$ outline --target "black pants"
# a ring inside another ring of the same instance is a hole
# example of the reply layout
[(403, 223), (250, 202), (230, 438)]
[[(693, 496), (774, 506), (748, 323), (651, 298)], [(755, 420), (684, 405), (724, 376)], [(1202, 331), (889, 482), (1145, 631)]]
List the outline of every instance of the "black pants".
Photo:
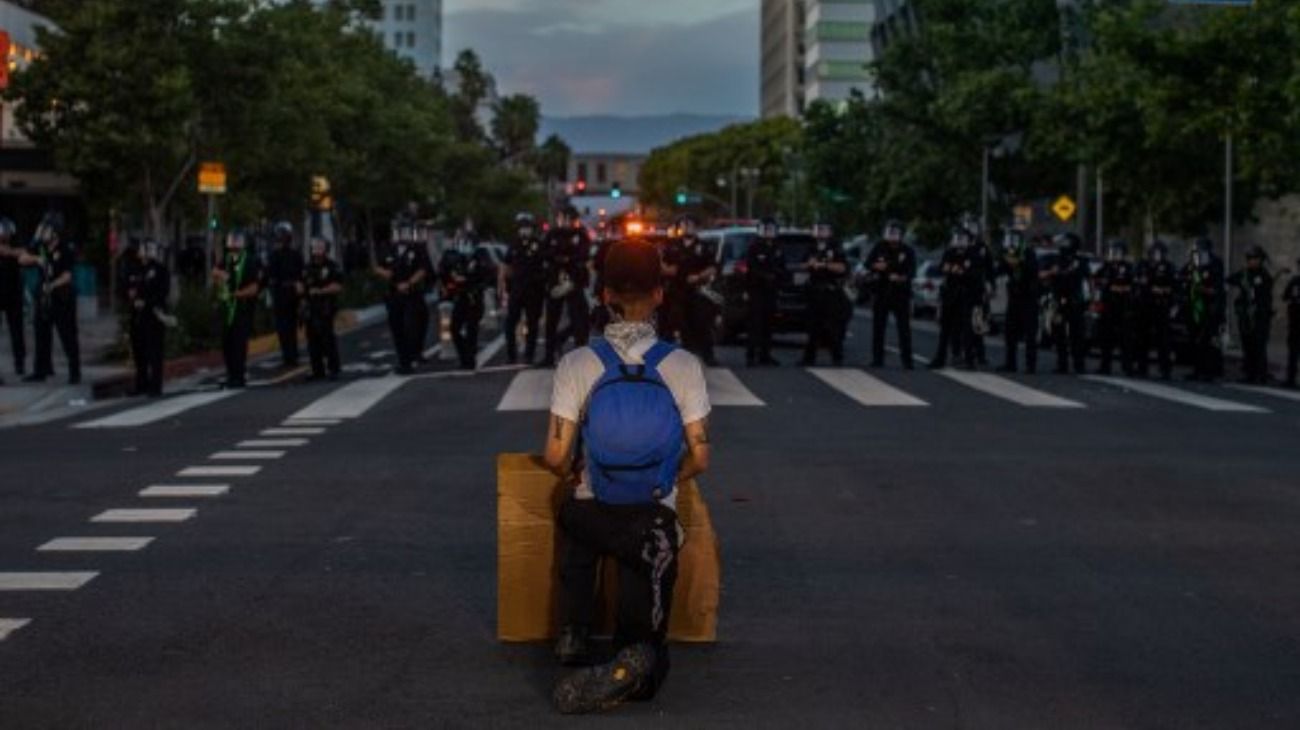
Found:
[(1239, 317), (1239, 329), (1242, 341), (1244, 377), (1254, 383), (1261, 384), (1266, 383), (1269, 375), (1268, 350), (1270, 331), (1270, 324), (1267, 320), (1260, 322), (1254, 322), (1244, 317)]
[(664, 303), (660, 311), (658, 326), (658, 335), (666, 341), (676, 343), (682, 341), (687, 335), (690, 299), (689, 293), (675, 284), (670, 284), (665, 291)]
[(16, 298), (9, 298), (5, 301), (0, 301), (0, 307), (4, 312), (5, 323), (8, 327), (15, 372), (21, 374), (25, 371), (26, 353), (26, 342), (23, 319), (23, 301), (20, 292)]
[(815, 363), (818, 350), (824, 347), (830, 352), (833, 364), (838, 365), (842, 364), (844, 359), (844, 342), (848, 321), (851, 316), (851, 307), (840, 288), (817, 288), (810, 292), (809, 322), (807, 327), (808, 335), (803, 358), (804, 362), (810, 365)]
[(34, 320), (36, 354), (35, 355), (34, 375), (46, 377), (54, 374), (53, 365), (53, 337), (56, 329), (64, 353), (69, 363), (69, 379), (80, 380), (81, 373), (75, 297), (56, 297), (43, 307), (39, 302), (36, 308)]
[[(583, 347), (587, 345), (590, 336), (589, 309), (585, 293), (580, 287), (575, 287), (567, 296), (557, 299), (548, 296), (546, 300), (546, 362), (553, 363), (562, 352), (565, 343), (571, 335), (577, 347)], [(560, 330), (560, 321), (567, 311), (568, 328)]]
[(335, 376), (342, 370), (337, 337), (334, 327), (334, 312), (333, 307), (312, 312), (308, 319), (307, 326), (308, 351), (313, 375), (320, 378), (326, 375)]
[(477, 291), (456, 297), (454, 301), (451, 322), (451, 332), (462, 369), (472, 370), (476, 368), (480, 322), (484, 314), (482, 293)]
[(945, 294), (941, 300), (939, 308), (939, 322), (940, 328), (937, 351), (929, 366), (933, 368), (941, 368), (945, 366), (951, 352), (954, 356), (965, 351), (965, 338), (962, 327), (963, 320), (969, 320), (968, 316), (964, 317), (964, 307), (959, 297), (953, 294)]
[(1106, 302), (1104, 312), (1099, 325), (1100, 370), (1104, 375), (1111, 372), (1115, 350), (1118, 348), (1122, 371), (1127, 375), (1136, 374), (1136, 340), (1138, 329), (1133, 304), (1125, 299), (1115, 299)]
[(560, 571), (561, 589), (561, 619), (564, 625), (592, 626), (595, 616), (595, 594), (601, 558), (607, 556), (618, 561), (618, 606), (614, 639), (616, 649), (639, 643), (649, 643), (657, 652), (651, 686), (644, 689), (649, 696), (659, 689), (668, 673), (667, 633), (678, 566), (677, 555), (679, 550), (676, 514), (663, 505), (631, 506), (604, 505), (594, 500), (571, 499), (561, 507), (558, 520), (565, 537)]
[(1289, 318), (1288, 327), (1288, 361), (1286, 381), (1289, 385), (1296, 385), (1298, 366), (1300, 366), (1300, 314), (1292, 313)]
[(714, 323), (717, 313), (717, 305), (700, 294), (694, 294), (688, 301), (686, 313), (686, 327), (684, 333), (685, 345), (688, 350), (696, 355), (706, 364), (715, 362), (714, 345)]
[(281, 291), (275, 293), (273, 304), (273, 314), (284, 366), (289, 367), (296, 367), (299, 360), (298, 335), (299, 319), (299, 298), (294, 291)]
[(386, 303), (390, 329), (397, 355), (400, 371), (409, 371), (423, 355), (423, 345), (428, 325), (429, 313), (422, 296), (407, 294), (391, 297)]
[(518, 351), (517, 332), (521, 319), (526, 315), (527, 332), (525, 338), (525, 361), (530, 364), (535, 360), (537, 342), (539, 335), (545, 299), (545, 292), (543, 286), (530, 286), (521, 283), (512, 287), (510, 291), (505, 327), (507, 359), (512, 364), (518, 361)]
[(885, 345), (888, 320), (891, 314), (895, 320), (902, 364), (906, 369), (913, 367), (910, 296), (878, 293), (873, 299), (873, 324), (872, 365), (878, 367), (884, 365)]
[(161, 395), (163, 382), (164, 342), (165, 328), (153, 311), (141, 311), (133, 314), (130, 329), (130, 337), (136, 376), (135, 381), (135, 392), (140, 395)]
[(1168, 379), (1172, 373), (1173, 362), (1171, 344), (1170, 304), (1166, 301), (1158, 300), (1146, 305), (1143, 314), (1142, 330), (1145, 338), (1139, 346), (1138, 365), (1139, 373), (1145, 375), (1149, 372), (1151, 349), (1155, 349), (1158, 368), (1162, 378)]
[(1053, 336), (1056, 344), (1057, 360), (1056, 371), (1063, 374), (1069, 373), (1072, 364), (1075, 373), (1083, 373), (1086, 368), (1087, 345), (1083, 304), (1074, 302), (1059, 303), (1053, 328)]
[(1033, 374), (1037, 368), (1039, 322), (1039, 301), (1035, 298), (1014, 298), (1009, 300), (1006, 314), (1005, 329), (1006, 358), (1004, 364), (1006, 369), (1013, 371), (1018, 368), (1018, 349), (1023, 344), (1025, 351), (1025, 362), (1026, 372)]
[(249, 339), (252, 331), (254, 312), (251, 304), (239, 303), (232, 318), (223, 311), (222, 349), (227, 375), (226, 379), (228, 386), (239, 387), (246, 385), (246, 368)]
[(1215, 340), (1218, 333), (1219, 327), (1216, 319), (1208, 319), (1201, 322), (1193, 322), (1191, 330), (1191, 335), (1193, 350), (1193, 377), (1198, 379), (1209, 380), (1219, 377), (1221, 364), (1221, 354)]
[(748, 314), (746, 359), (748, 364), (771, 360), (772, 336), (777, 308), (777, 291), (754, 290), (749, 292), (749, 309)]

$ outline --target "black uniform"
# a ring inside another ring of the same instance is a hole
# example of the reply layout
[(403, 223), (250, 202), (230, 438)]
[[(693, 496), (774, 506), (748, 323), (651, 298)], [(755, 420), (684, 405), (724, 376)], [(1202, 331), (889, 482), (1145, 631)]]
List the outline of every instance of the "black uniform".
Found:
[(0, 310), (4, 315), (4, 322), (8, 329), (14, 362), (15, 372), (21, 375), (25, 373), (26, 351), (26, 342), (23, 319), (24, 309), (24, 286), (21, 268), (16, 257), (10, 256), (0, 256)]
[(1050, 273), (1053, 302), (1052, 333), (1056, 345), (1057, 357), (1056, 373), (1068, 374), (1072, 365), (1075, 373), (1083, 374), (1086, 366), (1087, 342), (1084, 328), (1085, 310), (1084, 284), (1086, 275), (1086, 263), (1071, 251), (1061, 250), (1056, 264)]
[(866, 262), (873, 286), (873, 321), (872, 366), (877, 367), (883, 366), (888, 318), (892, 314), (895, 319), (903, 367), (910, 370), (913, 366), (911, 324), (911, 285), (916, 272), (915, 251), (909, 246), (901, 242), (896, 243), (882, 242), (876, 244), (868, 254)]
[(335, 321), (338, 309), (338, 294), (319, 291), (343, 282), (342, 272), (338, 264), (328, 256), (319, 259), (313, 258), (307, 265), (305, 273), (305, 285), (307, 296), (307, 310), (306, 327), (309, 355), (313, 377), (337, 377), (342, 369), (335, 327)]
[(253, 284), (261, 286), (263, 272), (257, 256), (246, 250), (236, 253), (228, 251), (218, 268), (226, 272), (228, 277), (220, 292), (222, 325), (222, 347), (227, 376), (226, 382), (229, 387), (242, 387), (246, 385), (246, 369), (248, 342), (252, 332), (257, 298), (235, 299), (235, 293)]
[[(586, 347), (590, 333), (589, 317), (590, 313), (587, 297), (588, 278), (589, 240), (585, 230), (574, 228), (557, 228), (548, 235), (546, 246), (546, 363), (553, 366), (557, 358), (562, 352), (565, 341), (572, 336), (577, 347)], [(568, 292), (557, 298), (553, 292), (565, 282), (571, 285)], [(560, 330), (560, 320), (567, 312), (568, 328)]]
[(1283, 300), (1287, 307), (1288, 325), (1288, 362), (1286, 380), (1286, 385), (1290, 387), (1297, 387), (1297, 370), (1300, 363), (1300, 274), (1296, 274), (1290, 279), (1283, 293)]
[(170, 273), (165, 265), (155, 259), (137, 263), (129, 269), (126, 277), (127, 289), (126, 293), (130, 316), (130, 337), (136, 374), (135, 385), (136, 393), (156, 396), (162, 393), (165, 327), (161, 315), (165, 313), (170, 289)]
[(1036, 373), (1037, 363), (1041, 289), (1037, 259), (1033, 249), (1023, 249), (1016, 252), (1014, 257), (1005, 254), (998, 264), (998, 273), (1006, 277), (1007, 299), (1007, 309), (1005, 317), (1005, 339), (1006, 347), (1004, 371), (1015, 372), (1018, 368), (1018, 348), (1024, 345), (1026, 373)]
[(777, 310), (779, 291), (787, 272), (784, 256), (775, 238), (769, 239), (760, 237), (749, 246), (745, 255), (746, 267), (745, 288), (748, 299), (748, 316), (746, 360), (748, 365), (777, 363), (771, 353), (773, 331)]
[[(429, 314), (424, 297), (429, 269), (427, 254), (417, 245), (399, 245), (391, 246), (379, 259), (379, 265), (392, 273), (386, 303), (390, 329), (397, 355), (399, 373), (409, 373), (416, 362), (422, 359), (424, 338), (428, 327)], [(408, 284), (407, 291), (403, 292), (398, 288), (403, 284)], [(423, 273), (426, 279), (416, 282), (416, 277)]]
[(938, 350), (928, 367), (938, 369), (945, 367), (950, 353), (955, 357), (964, 352), (965, 330), (971, 323), (969, 314), (966, 310), (965, 305), (968, 298), (964, 290), (966, 283), (964, 273), (967, 260), (965, 248), (951, 246), (944, 251), (940, 259), (939, 265), (943, 278), (940, 293), (939, 320), (940, 329)]
[[(683, 342), (687, 350), (697, 355), (706, 365), (714, 365), (716, 361), (713, 347), (714, 325), (720, 306), (702, 291), (711, 281), (710, 270), (716, 275), (716, 246), (694, 236), (685, 245), (681, 253), (680, 268), (682, 284), (688, 290), (683, 333)], [(696, 278), (695, 284), (689, 283), (692, 277)]]
[(267, 279), (271, 294), (274, 319), (284, 366), (292, 368), (297, 366), (299, 359), (298, 338), (299, 315), (301, 299), (300, 290), (304, 281), (304, 265), (302, 256), (290, 245), (280, 245), (270, 253), (267, 269)]
[(603, 238), (597, 243), (595, 255), (591, 265), (595, 278), (593, 289), (593, 295), (596, 302), (592, 309), (591, 318), (591, 328), (593, 332), (602, 333), (611, 321), (611, 315), (607, 306), (604, 302), (605, 276), (605, 263), (609, 250), (615, 242), (608, 238)]
[(1222, 354), (1218, 346), (1217, 338), (1224, 323), (1226, 304), (1223, 266), (1218, 258), (1210, 255), (1200, 264), (1189, 263), (1181, 272), (1180, 282), (1185, 302), (1185, 312), (1193, 347), (1193, 379), (1212, 380), (1222, 373)]
[(1261, 266), (1255, 269), (1248, 268), (1234, 273), (1228, 283), (1239, 291), (1234, 303), (1243, 350), (1244, 380), (1256, 384), (1266, 384), (1269, 376), (1268, 349), (1273, 315), (1273, 276)]
[[(965, 316), (963, 346), (968, 367), (987, 364), (985, 337), (990, 316), (988, 295), (995, 268), (989, 247), (977, 239), (966, 251), (967, 262), (964, 289), (967, 299), (964, 304)], [(975, 319), (977, 312), (985, 328), (982, 332), (975, 329)]]
[(71, 280), (66, 284), (52, 289), (48, 285), (66, 274), (70, 275), (74, 267), (75, 254), (71, 246), (64, 243), (58, 243), (51, 247), (45, 247), (41, 252), (38, 268), (40, 273), (34, 316), (35, 342), (36, 347), (33, 379), (41, 379), (53, 375), (53, 337), (56, 330), (69, 364), (69, 380), (74, 383), (80, 382), (81, 375), (75, 286)]
[[(848, 269), (848, 263), (841, 243), (836, 240), (819, 240), (804, 261), (805, 265), (818, 264), (817, 268), (809, 268), (808, 280), (809, 320), (807, 324), (808, 336), (803, 359), (804, 364), (811, 365), (815, 363), (818, 348), (824, 347), (829, 350), (834, 366), (842, 365), (844, 358), (844, 344), (848, 323), (852, 315), (852, 304), (844, 291), (844, 283)], [(835, 273), (825, 268), (835, 264), (844, 266), (843, 273)]]
[(440, 275), (445, 298), (453, 303), (451, 331), (462, 369), (471, 370), (476, 368), (478, 345), (479, 326), (484, 314), (484, 294), (490, 283), (491, 262), (484, 250), (476, 247), (471, 253), (453, 249), (446, 251), (440, 263)]
[(669, 342), (681, 342), (687, 327), (687, 315), (691, 292), (685, 280), (685, 271), (691, 240), (673, 237), (663, 244), (661, 254), (664, 270), (664, 302), (661, 310), (658, 328), (660, 337)]
[(1156, 349), (1158, 366), (1163, 379), (1171, 378), (1173, 362), (1171, 350), (1171, 315), (1177, 283), (1177, 273), (1173, 264), (1167, 261), (1148, 261), (1139, 266), (1138, 277), (1140, 304), (1140, 338), (1137, 367), (1140, 375), (1146, 376), (1149, 371), (1149, 361), (1152, 348)]
[(526, 314), (527, 330), (525, 348), (525, 361), (530, 364), (535, 360), (536, 347), (544, 304), (547, 298), (544, 243), (535, 237), (518, 238), (509, 250), (505, 262), (511, 268), (507, 283), (508, 297), (507, 319), (505, 324), (507, 359), (512, 365), (518, 361), (517, 331), (521, 318)]
[(1098, 274), (1097, 285), (1102, 297), (1103, 310), (1099, 326), (1099, 344), (1101, 351), (1100, 373), (1108, 376), (1112, 371), (1112, 363), (1115, 349), (1119, 348), (1122, 371), (1127, 375), (1136, 375), (1138, 323), (1137, 269), (1130, 261), (1113, 261), (1107, 263)]

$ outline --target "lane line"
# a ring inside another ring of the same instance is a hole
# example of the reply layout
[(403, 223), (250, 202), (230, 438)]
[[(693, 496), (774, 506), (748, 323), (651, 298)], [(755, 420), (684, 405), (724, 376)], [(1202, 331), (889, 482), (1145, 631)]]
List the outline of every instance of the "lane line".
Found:
[(1264, 408), (1237, 402), (1202, 395), (1164, 385), (1125, 378), (1095, 375), (1084, 375), (1083, 379), (1123, 389), (1129, 390), (1156, 398), (1209, 411), (1259, 414), (1271, 412)]
[(321, 427), (276, 427), (262, 430), (259, 435), (266, 437), (289, 437), (323, 435), (327, 430)]
[(261, 466), (245, 465), (224, 465), (220, 466), (194, 466), (185, 468), (176, 475), (180, 477), (231, 477), (256, 475), (262, 468)]
[(66, 537), (53, 539), (37, 548), (38, 552), (136, 552), (148, 546), (155, 539), (151, 537)]
[(113, 509), (107, 510), (90, 519), (91, 523), (176, 523), (188, 521), (195, 516), (198, 510), (191, 508), (167, 509)]
[(304, 408), (291, 416), (289, 420), (315, 418), (348, 419), (359, 418), (382, 400), (407, 383), (409, 379), (399, 376), (392, 375), (383, 377), (363, 380), (352, 383), (336, 390)]
[(311, 418), (307, 419), (297, 418), (289, 418), (282, 425), (286, 427), (305, 427), (336, 426), (341, 424), (343, 420), (337, 419), (327, 419)]
[(926, 407), (928, 403), (892, 386), (877, 378), (863, 371), (855, 369), (831, 369), (809, 368), (808, 372), (829, 386), (863, 406), (872, 407)]
[(503, 412), (547, 411), (550, 407), (553, 385), (554, 371), (545, 369), (520, 371), (513, 379), (497, 407), (497, 411)]
[(196, 485), (192, 486), (176, 485), (154, 485), (140, 491), (138, 496), (146, 498), (181, 498), (214, 497), (224, 496), (229, 493), (230, 489), (229, 485)]
[(100, 574), (94, 571), (82, 572), (0, 572), (0, 591), (68, 591), (80, 589)]
[(15, 632), (22, 628), (30, 623), (31, 619), (18, 619), (0, 618), (0, 641), (3, 641)]
[(227, 461), (250, 460), (276, 460), (281, 458), (288, 452), (281, 450), (276, 450), (272, 451), (223, 451), (214, 453), (208, 457), (211, 460), (223, 460)]
[(482, 368), (489, 362), (505, 347), (506, 341), (504, 334), (500, 334), (479, 352), (476, 359), (477, 368)]
[(236, 448), (241, 449), (275, 449), (299, 447), (307, 445), (310, 440), (303, 438), (291, 438), (287, 439), (270, 439), (248, 440), (242, 441), (238, 443)]
[(1227, 387), (1238, 391), (1267, 396), (1292, 401), (1300, 402), (1300, 391), (1241, 384), (1228, 384)]
[(176, 416), (186, 411), (213, 403), (235, 395), (240, 391), (233, 390), (193, 393), (176, 396), (135, 408), (103, 418), (76, 424), (73, 428), (86, 429), (129, 428), (143, 426)]
[(943, 369), (939, 374), (958, 383), (987, 394), (1022, 406), (1040, 408), (1081, 409), (1085, 408), (1084, 404), (1034, 389), (1012, 380), (988, 373)]
[(761, 407), (767, 404), (746, 387), (740, 379), (732, 370), (724, 368), (706, 368), (705, 375), (708, 395), (710, 402), (713, 406), (735, 407)]

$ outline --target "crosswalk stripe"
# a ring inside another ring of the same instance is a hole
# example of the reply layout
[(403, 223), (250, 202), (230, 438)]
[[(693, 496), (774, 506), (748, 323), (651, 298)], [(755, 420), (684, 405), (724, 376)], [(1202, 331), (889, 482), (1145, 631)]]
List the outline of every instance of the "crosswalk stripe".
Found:
[(0, 572), (0, 591), (67, 591), (79, 589), (100, 574), (91, 570), (81, 572)]
[(408, 378), (391, 375), (384, 377), (362, 380), (349, 384), (334, 391), (292, 415), (289, 420), (313, 419), (318, 418), (341, 419), (359, 418), (379, 402), (408, 382)]
[(504, 335), (499, 335), (484, 347), (478, 354), (476, 360), (476, 364), (478, 368), (482, 368), (496, 356), (506, 345), (506, 340)]
[(938, 372), (943, 376), (978, 391), (1027, 407), (1078, 409), (1086, 408), (1082, 403), (1052, 395), (1029, 387), (1015, 381), (987, 373), (973, 372), (945, 369)]
[(928, 403), (894, 387), (863, 371), (854, 369), (831, 369), (811, 368), (806, 371), (837, 391), (847, 396), (861, 405), (871, 407), (928, 407)]
[(230, 490), (229, 485), (153, 485), (140, 491), (139, 496), (146, 498), (183, 498), (216, 497), (226, 495)]
[(745, 386), (733, 371), (723, 368), (708, 368), (705, 372), (708, 393), (711, 405), (729, 407), (759, 407), (767, 405)]
[(69, 537), (52, 539), (36, 549), (40, 552), (133, 552), (141, 550), (149, 545), (155, 539), (151, 537)]
[(266, 437), (292, 437), (321, 435), (325, 433), (326, 429), (322, 427), (277, 427), (262, 430), (259, 435)]
[(143, 426), (176, 416), (186, 411), (213, 403), (232, 396), (240, 392), (233, 390), (193, 393), (176, 396), (135, 408), (103, 418), (76, 424), (73, 428), (86, 429), (129, 428)]
[(282, 458), (286, 453), (284, 450), (265, 451), (223, 451), (214, 453), (208, 457), (211, 460), (222, 460), (227, 461), (250, 460), (260, 461), (263, 460), (274, 460)]
[(497, 407), (498, 411), (514, 412), (525, 411), (545, 411), (549, 409), (552, 395), (554, 372), (550, 370), (522, 370), (514, 378)]
[(307, 445), (310, 440), (303, 438), (291, 438), (287, 439), (268, 439), (248, 440), (242, 441), (237, 444), (237, 448), (242, 449), (275, 449), (299, 447)]
[(1239, 391), (1260, 395), (1263, 395), (1287, 400), (1300, 402), (1300, 391), (1296, 390), (1288, 390), (1259, 386), (1254, 386), (1242, 384), (1229, 384), (1228, 387)]
[(327, 419), (311, 418), (307, 419), (299, 418), (289, 418), (282, 424), (286, 427), (308, 427), (337, 426), (343, 422), (339, 419)]
[(91, 523), (174, 523), (188, 521), (197, 513), (197, 509), (189, 508), (181, 509), (109, 509), (90, 519)]
[(1202, 395), (1164, 385), (1125, 378), (1094, 375), (1086, 375), (1084, 379), (1136, 392), (1156, 398), (1215, 412), (1260, 413), (1269, 413), (1267, 409), (1242, 403)]
[(6, 639), (12, 634), (30, 623), (30, 619), (18, 619), (0, 618), (0, 642)]
[(215, 466), (198, 466), (188, 467), (178, 472), (177, 477), (221, 477), (252, 476), (257, 474), (263, 467), (251, 465), (217, 465)]

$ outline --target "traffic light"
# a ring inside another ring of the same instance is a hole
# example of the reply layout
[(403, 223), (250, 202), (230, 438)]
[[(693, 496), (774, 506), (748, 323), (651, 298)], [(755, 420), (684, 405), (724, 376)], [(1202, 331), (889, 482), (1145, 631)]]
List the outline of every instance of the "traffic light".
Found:
[(219, 227), (219, 221), (217, 215), (212, 215), (209, 220), (209, 230), (216, 231)]
[(587, 186), (587, 182), (583, 179), (579, 179), (576, 183), (575, 187), (577, 192), (581, 194), (586, 192)]
[(683, 188), (679, 188), (676, 195), (676, 204), (680, 206), (686, 205), (688, 201), (688, 196), (687, 191)]
[(621, 183), (615, 181), (612, 186), (611, 194), (611, 198), (616, 199), (622, 198)]

